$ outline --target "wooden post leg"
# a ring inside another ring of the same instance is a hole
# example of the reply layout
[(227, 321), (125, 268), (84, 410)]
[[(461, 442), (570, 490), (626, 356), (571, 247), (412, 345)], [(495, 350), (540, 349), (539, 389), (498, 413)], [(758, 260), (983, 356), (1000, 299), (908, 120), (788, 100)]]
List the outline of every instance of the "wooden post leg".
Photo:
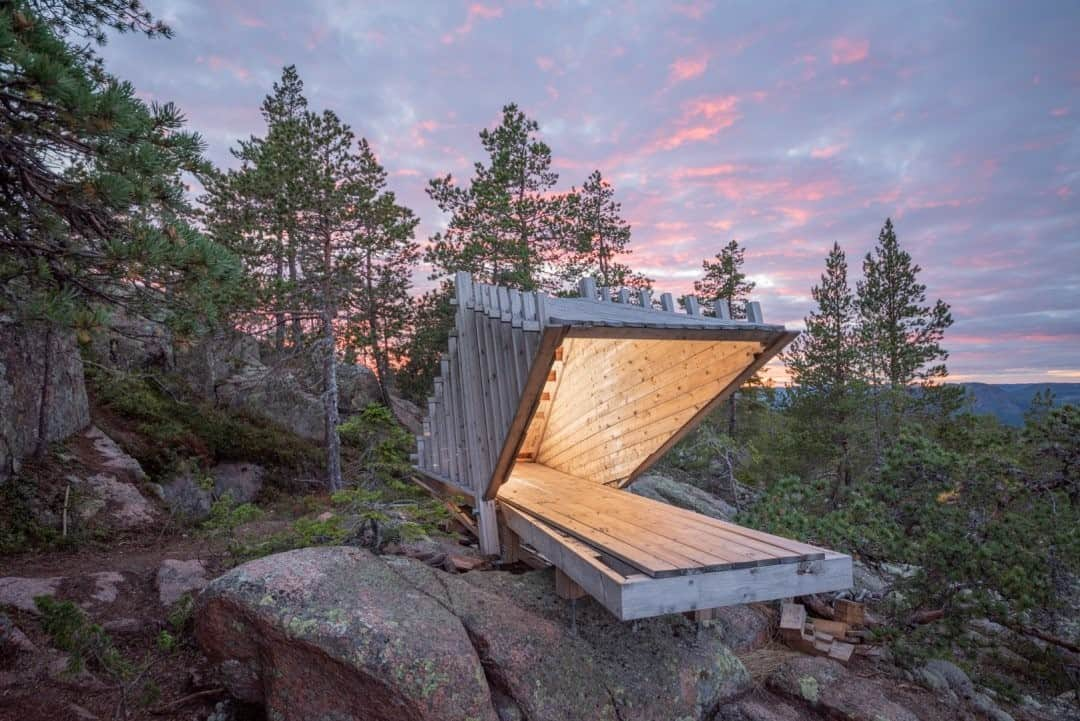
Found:
[(555, 583), (556, 581), (556, 593), (558, 597), (568, 600), (572, 600), (580, 598), (586, 594), (585, 590), (568, 576), (560, 569), (556, 568)]
[(502, 559), (502, 563), (509, 564), (517, 562), (522, 559), (520, 537), (503, 523), (500, 523), (499, 530), (499, 534), (501, 545)]
[(477, 499), (479, 541), (480, 550), (484, 555), (493, 556), (499, 555), (500, 549), (498, 525), (494, 501), (484, 501)]
[(684, 615), (690, 620), (696, 622), (714, 620), (716, 616), (715, 609), (710, 608), (708, 609), (698, 609), (691, 611), (687, 611)]

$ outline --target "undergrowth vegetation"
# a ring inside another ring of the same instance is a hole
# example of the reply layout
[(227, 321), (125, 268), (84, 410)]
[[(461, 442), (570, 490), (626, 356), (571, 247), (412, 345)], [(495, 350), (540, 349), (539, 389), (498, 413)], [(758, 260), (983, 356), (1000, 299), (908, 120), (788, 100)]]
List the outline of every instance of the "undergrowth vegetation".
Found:
[[(854, 467), (853, 478), (836, 493), (835, 467), (827, 454), (817, 455), (801, 441), (800, 421), (772, 391), (750, 390), (740, 395), (739, 421), (734, 438), (726, 433), (727, 416), (713, 418), (678, 445), (665, 461), (668, 470), (730, 499), (733, 483), (756, 499), (745, 505), (736, 520), (746, 525), (845, 552), (862, 561), (902, 564), (906, 567), (884, 607), (893, 625), (885, 633), (900, 658), (912, 661), (970, 646), (970, 622), (984, 618), (1011, 628), (1034, 627), (1068, 635), (1061, 625), (1073, 616), (1080, 565), (1080, 414), (1074, 406), (1054, 407), (1045, 396), (1036, 399), (1022, 429), (1005, 426), (992, 417), (962, 412), (901, 422), (876, 459), (872, 453)], [(1071, 686), (1059, 657), (1034, 643), (1024, 665), (1012, 672), (1058, 694)], [(918, 612), (943, 611), (941, 621), (926, 626), (908, 623)], [(1012, 688), (999, 674), (983, 679), (1008, 696)]]
[(183, 461), (195, 460), (205, 465), (226, 461), (258, 460), (263, 465), (299, 472), (318, 469), (324, 461), (317, 446), (256, 415), (242, 410), (218, 408), (208, 403), (188, 401), (177, 391), (172, 390), (157, 376), (139, 375), (91, 367), (87, 367), (87, 383), (95, 401), (135, 431), (141, 441), (134, 442), (126, 435), (119, 436), (126, 451), (136, 458), (151, 477), (160, 477), (175, 471)]

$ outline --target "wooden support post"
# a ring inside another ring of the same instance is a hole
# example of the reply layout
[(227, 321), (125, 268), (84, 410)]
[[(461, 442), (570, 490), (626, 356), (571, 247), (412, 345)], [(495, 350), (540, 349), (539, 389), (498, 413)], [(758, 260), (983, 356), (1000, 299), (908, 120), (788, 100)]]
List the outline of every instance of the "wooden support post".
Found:
[(710, 608), (705, 609), (698, 609), (691, 611), (687, 611), (684, 615), (690, 620), (694, 622), (698, 622), (714, 620), (716, 617), (716, 609)]
[(512, 530), (504, 523), (500, 523), (499, 533), (500, 537), (502, 557), (501, 559), (504, 564), (510, 564), (520, 561), (522, 558), (521, 540), (517, 533)]
[(723, 320), (731, 320), (732, 318), (730, 308), (729, 300), (725, 298), (718, 298), (714, 305), (716, 317)]
[(751, 323), (757, 323), (759, 324), (764, 322), (760, 304), (759, 302), (748, 301), (746, 304), (746, 320)]
[(580, 279), (579, 286), (579, 293), (582, 298), (589, 300), (597, 300), (597, 292), (595, 279), (591, 277), (584, 277)]
[(700, 316), (701, 312), (698, 299), (692, 295), (687, 295), (683, 298), (687, 314), (691, 316)]
[(586, 595), (586, 591), (577, 583), (560, 569), (556, 567), (555, 574), (556, 593), (559, 598), (570, 600), (574, 600)]
[(671, 293), (663, 293), (661, 296), (661, 307), (664, 312), (675, 312), (675, 306), (674, 299)]
[(645, 287), (638, 290), (638, 296), (641, 307), (648, 310), (652, 310), (652, 304), (651, 291)]

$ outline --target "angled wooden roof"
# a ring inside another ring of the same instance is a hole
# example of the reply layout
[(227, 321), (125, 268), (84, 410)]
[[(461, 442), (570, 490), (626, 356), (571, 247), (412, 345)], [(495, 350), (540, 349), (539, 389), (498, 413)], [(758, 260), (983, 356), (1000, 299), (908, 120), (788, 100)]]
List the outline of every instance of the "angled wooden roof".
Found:
[(759, 303), (747, 303), (745, 320), (731, 320), (723, 303), (720, 318), (702, 316), (697, 298), (686, 296), (682, 312), (669, 292), (660, 295), (657, 304), (646, 290), (597, 288), (592, 278), (581, 281), (579, 298), (563, 298), (477, 283), (465, 272), (455, 276), (457, 313), (448, 351), (443, 357), (418, 447), (418, 468), (482, 499), (492, 500), (516, 461), (541, 461), (556, 469), (608, 484), (623, 485), (644, 471), (712, 409), (797, 335), (780, 325), (764, 323)]

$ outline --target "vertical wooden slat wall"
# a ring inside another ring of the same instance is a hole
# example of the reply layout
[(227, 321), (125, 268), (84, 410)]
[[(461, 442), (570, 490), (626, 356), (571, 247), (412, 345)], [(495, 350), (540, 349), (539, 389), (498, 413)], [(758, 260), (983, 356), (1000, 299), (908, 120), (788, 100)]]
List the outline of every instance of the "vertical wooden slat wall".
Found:
[(440, 358), (439, 371), (432, 395), (428, 400), (422, 433), (417, 437), (417, 463), (422, 470), (473, 496), (478, 519), (481, 550), (487, 554), (498, 554), (499, 544), (494, 502), (482, 499), (519, 406), (524, 387), (538, 349), (541, 326), (536, 295), (473, 282), (468, 272), (455, 275), (455, 323), (446, 354)]

